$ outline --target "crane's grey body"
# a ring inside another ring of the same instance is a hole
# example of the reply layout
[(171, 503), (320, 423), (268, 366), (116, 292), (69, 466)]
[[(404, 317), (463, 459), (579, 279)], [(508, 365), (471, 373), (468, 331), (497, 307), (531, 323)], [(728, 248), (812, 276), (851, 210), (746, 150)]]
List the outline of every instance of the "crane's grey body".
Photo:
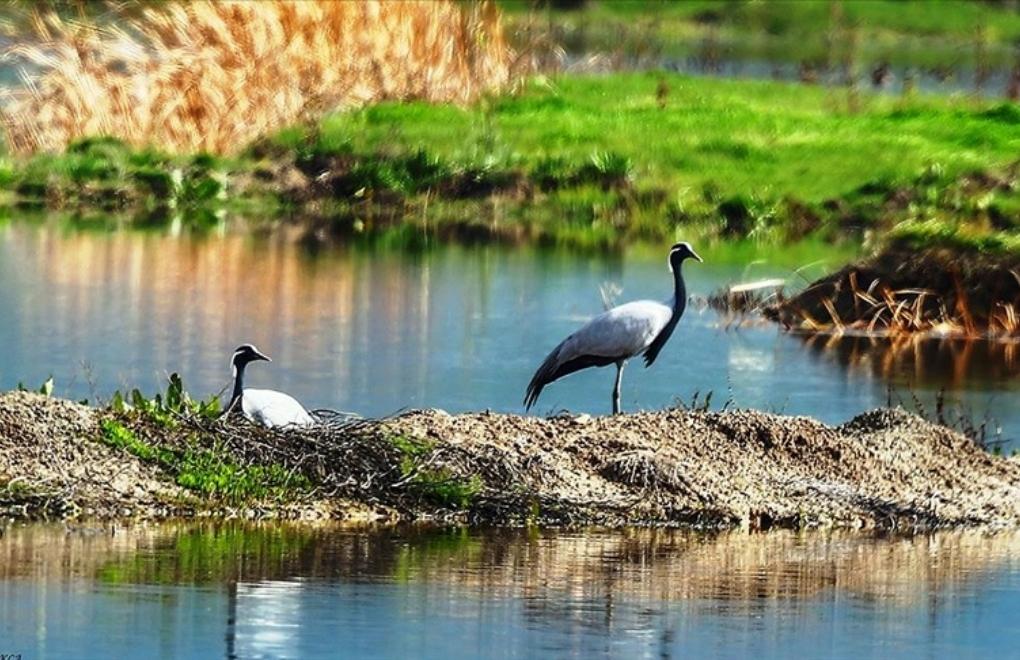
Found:
[(647, 300), (631, 302), (613, 308), (595, 317), (563, 341), (546, 357), (529, 384), (524, 401), (527, 410), (536, 402), (544, 386), (569, 374), (590, 367), (600, 367), (615, 363), (617, 370), (613, 393), (613, 413), (620, 413), (620, 391), (623, 369), (627, 360), (637, 355), (643, 355), (647, 366), (652, 364), (671, 335), (684, 311), (687, 299), (686, 290), (681, 272), (681, 263), (688, 257), (702, 261), (688, 243), (679, 243), (670, 248), (669, 263), (674, 276), (674, 295), (664, 303)]
[(315, 423), (314, 418), (296, 399), (285, 393), (273, 390), (244, 388), (243, 383), (245, 368), (252, 361), (271, 361), (269, 357), (258, 351), (253, 345), (247, 344), (238, 347), (231, 360), (234, 378), (234, 386), (231, 401), (227, 409), (228, 413), (239, 406), (243, 414), (250, 420), (268, 427), (307, 426)]

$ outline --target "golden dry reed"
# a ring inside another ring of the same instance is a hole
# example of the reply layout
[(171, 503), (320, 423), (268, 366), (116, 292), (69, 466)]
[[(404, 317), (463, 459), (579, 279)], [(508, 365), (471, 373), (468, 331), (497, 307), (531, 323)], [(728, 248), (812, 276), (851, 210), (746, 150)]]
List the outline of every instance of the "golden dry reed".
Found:
[(114, 16), (101, 24), (37, 12), (30, 17), (31, 34), (9, 49), (5, 56), (23, 62), (22, 85), (4, 89), (0, 114), (9, 150), (21, 153), (60, 149), (83, 136), (112, 135), (135, 145), (150, 145), (176, 152), (203, 150), (218, 153), (237, 151), (259, 136), (330, 110), (384, 100), (418, 100), (465, 103), (510, 85), (514, 59), (503, 35), (499, 12), (491, 2), (455, 3), (448, 0), (394, 1), (265, 0), (258, 2), (174, 2), (134, 7), (131, 13), (110, 5)]
[[(829, 297), (822, 297), (818, 301), (828, 318), (820, 318), (796, 303), (796, 299), (788, 301), (794, 316), (800, 318), (799, 331), (840, 335), (846, 333), (880, 336), (914, 335), (923, 334), (943, 337), (972, 338), (1014, 338), (1020, 335), (1020, 313), (1015, 302), (997, 301), (991, 311), (986, 314), (974, 312), (969, 296), (959, 278), (955, 278), (954, 303), (949, 306), (937, 292), (910, 288), (895, 290), (875, 278), (866, 290), (860, 287), (856, 272), (849, 272), (846, 281), (854, 299), (854, 309), (840, 314), (838, 290)], [(1010, 270), (1013, 277), (1020, 283), (1020, 273)]]

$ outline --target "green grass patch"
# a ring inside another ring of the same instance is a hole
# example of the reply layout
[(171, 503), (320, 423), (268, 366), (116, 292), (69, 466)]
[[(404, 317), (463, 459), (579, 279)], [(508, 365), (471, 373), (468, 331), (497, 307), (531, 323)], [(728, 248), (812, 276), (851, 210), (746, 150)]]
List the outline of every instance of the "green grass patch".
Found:
[(185, 449), (156, 446), (143, 440), (130, 428), (118, 420), (108, 418), (102, 421), (100, 441), (107, 445), (127, 452), (147, 462), (154, 463), (173, 477), (178, 485), (211, 498), (237, 504), (249, 503), (270, 499), (280, 500), (293, 497), (309, 489), (311, 485), (308, 479), (302, 475), (292, 473), (281, 465), (242, 465), (233, 460), (223, 448), (214, 443), (211, 449), (200, 447), (194, 437)]
[(20, 501), (38, 495), (39, 492), (37, 488), (25, 482), (17, 480), (10, 480), (0, 475), (0, 502), (9, 501)]
[(422, 498), (443, 507), (457, 509), (469, 508), (475, 499), (483, 491), (484, 483), (476, 474), (466, 479), (455, 474), (446, 467), (435, 468), (426, 465), (436, 447), (429, 441), (403, 435), (392, 435), (388, 439), (401, 455), (400, 464), (401, 476), (406, 479), (409, 487)]
[[(662, 74), (618, 74), (609, 76), (563, 77), (547, 84), (532, 84), (525, 93), (465, 110), (419, 104), (383, 104), (323, 121), (323, 131), (344, 131), (354, 153), (377, 153), (386, 149), (410, 152), (423, 148), (442, 162), (464, 163), (485, 152), (498, 167), (519, 166), (546, 177), (552, 163), (564, 171), (599, 158), (599, 154), (612, 154), (612, 164), (629, 163), (639, 188), (653, 187), (680, 193), (693, 203), (707, 187), (725, 198), (738, 195), (778, 198), (788, 194), (810, 202), (843, 195), (872, 180), (910, 178), (931, 162), (940, 162), (949, 174), (969, 168), (999, 166), (1015, 158), (1020, 141), (1011, 118), (988, 113), (989, 105), (955, 99), (922, 98), (910, 103), (906, 113), (902, 101), (882, 96), (868, 97), (859, 113), (845, 111), (830, 91), (814, 87), (771, 82), (698, 79)], [(671, 89), (665, 109), (659, 107), (655, 89), (664, 77)]]
[(175, 455), (172, 451), (155, 447), (139, 439), (131, 429), (119, 422), (111, 419), (106, 419), (101, 421), (101, 441), (109, 446), (123, 450), (145, 461), (155, 462), (164, 467), (169, 467), (175, 463)]
[(934, 248), (947, 248), (961, 254), (985, 254), (995, 256), (1020, 256), (1020, 233), (995, 231), (990, 228), (939, 219), (928, 219), (915, 221), (905, 222), (893, 229), (889, 236), (889, 242), (893, 245), (913, 249)]
[[(820, 232), (832, 241), (858, 238), (866, 230), (884, 231), (904, 218), (890, 216), (885, 197), (900, 188), (922, 186), (927, 172), (937, 171), (943, 183), (973, 171), (1005, 169), (1020, 148), (1013, 105), (926, 97), (908, 100), (866, 95), (853, 113), (837, 91), (785, 83), (699, 79), (663, 74), (616, 74), (608, 76), (575, 76), (531, 84), (525, 92), (468, 108), (390, 103), (328, 117), (305, 133), (298, 159), (308, 152), (341, 164), (334, 197), (349, 200), (335, 223), (340, 233), (388, 231), (394, 224), (411, 224), (415, 230), (402, 235), (413, 242), (421, 235), (495, 239), (599, 250), (633, 242), (659, 243), (677, 240), (748, 239), (771, 246)], [(400, 194), (402, 208), (388, 214), (373, 201), (373, 190)], [(996, 201), (1005, 214), (1015, 207), (1016, 191), (999, 190)], [(657, 90), (664, 79), (670, 92), (664, 104), (658, 100)], [(294, 131), (284, 131), (278, 145), (293, 144)], [(323, 160), (309, 170), (329, 169)], [(471, 190), (481, 191), (482, 199), (472, 200)]]

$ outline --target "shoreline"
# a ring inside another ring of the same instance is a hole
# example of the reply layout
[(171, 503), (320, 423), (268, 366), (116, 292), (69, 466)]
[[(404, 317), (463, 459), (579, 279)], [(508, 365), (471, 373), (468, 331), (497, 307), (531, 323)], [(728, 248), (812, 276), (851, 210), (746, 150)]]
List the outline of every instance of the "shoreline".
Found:
[(391, 419), (278, 431), (184, 415), (167, 421), (144, 413), (100, 410), (32, 393), (0, 393), (0, 509), (6, 518), (78, 520), (251, 519), (336, 520), (355, 522), (432, 522), (495, 526), (634, 526), (715, 529), (823, 528), (916, 531), (949, 528), (1020, 528), (1020, 460), (994, 456), (960, 434), (900, 410), (875, 410), (832, 428), (812, 419), (744, 411), (712, 412), (674, 410), (595, 418), (584, 415), (546, 419), (487, 413), (452, 415), (437, 410), (413, 411)]
[[(833, 244), (882, 245), (887, 237), (906, 232), (927, 245), (950, 239), (1020, 253), (1015, 234), (1018, 179), (1012, 128), (1019, 117), (1014, 105), (872, 98), (855, 114), (834, 107), (824, 89), (767, 82), (695, 79), (671, 74), (649, 73), (537, 78), (514, 94), (467, 106), (383, 103), (280, 128), (227, 154), (176, 153), (107, 136), (84, 137), (56, 153), (0, 154), (0, 209), (5, 213), (59, 213), (94, 227), (128, 226), (212, 231), (243, 218), (254, 232), (283, 226), (313, 244), (372, 242), (415, 248), (434, 243), (560, 246), (592, 251), (617, 249), (637, 243), (709, 242), (743, 239), (778, 247), (807, 238)], [(937, 128), (950, 118), (984, 137), (981, 151), (962, 151)], [(802, 127), (805, 142), (776, 140), (775, 122)], [(662, 143), (645, 150), (644, 128), (650, 121), (662, 125)], [(915, 132), (925, 149), (908, 149), (887, 136)], [(810, 181), (801, 176), (806, 152), (817, 161)], [(602, 114), (590, 110), (609, 95), (618, 99)], [(577, 134), (590, 135), (588, 140), (553, 138)], [(838, 151), (828, 143), (842, 135)], [(657, 99), (662, 84), (672, 91)]]

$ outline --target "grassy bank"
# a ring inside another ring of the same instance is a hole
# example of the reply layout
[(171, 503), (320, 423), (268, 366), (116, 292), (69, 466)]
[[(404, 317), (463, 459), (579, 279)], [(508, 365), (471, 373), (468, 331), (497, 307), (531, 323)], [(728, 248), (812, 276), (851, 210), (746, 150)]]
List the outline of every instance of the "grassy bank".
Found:
[(830, 241), (857, 240), (892, 230), (937, 236), (933, 222), (945, 233), (994, 234), (1002, 246), (1012, 245), (1020, 200), (1011, 163), (1020, 149), (1020, 109), (1011, 104), (993, 104), (961, 99), (863, 97), (851, 112), (842, 93), (783, 83), (695, 79), (661, 73), (537, 79), (518, 95), (490, 99), (467, 108), (417, 103), (385, 103), (290, 128), (256, 142), (236, 156), (178, 155), (129, 148), (110, 139), (75, 142), (64, 154), (3, 159), (0, 180), (10, 207), (118, 216), (128, 222), (210, 226), (230, 217), (253, 216), (263, 222), (294, 221), (318, 239), (364, 237), (410, 243), (446, 239), (544, 243), (596, 248), (675, 239), (749, 238), (771, 244), (811, 236)]

